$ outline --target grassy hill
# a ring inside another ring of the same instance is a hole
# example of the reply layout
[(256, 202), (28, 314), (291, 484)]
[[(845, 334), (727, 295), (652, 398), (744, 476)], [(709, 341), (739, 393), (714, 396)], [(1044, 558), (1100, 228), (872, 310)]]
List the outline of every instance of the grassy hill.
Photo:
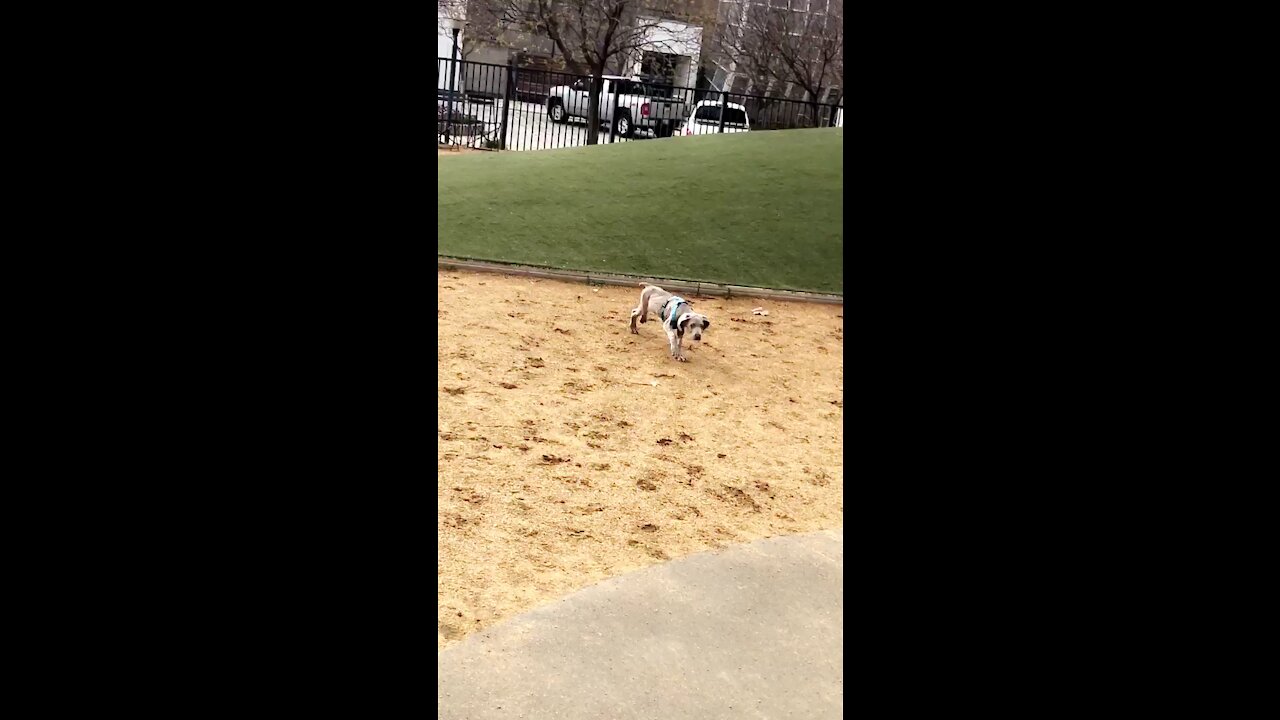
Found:
[(744, 133), (647, 141), (546, 151), (465, 154), (438, 157), (438, 252), (442, 255), (580, 270), (590, 270), (842, 294), (843, 132), (842, 128)]

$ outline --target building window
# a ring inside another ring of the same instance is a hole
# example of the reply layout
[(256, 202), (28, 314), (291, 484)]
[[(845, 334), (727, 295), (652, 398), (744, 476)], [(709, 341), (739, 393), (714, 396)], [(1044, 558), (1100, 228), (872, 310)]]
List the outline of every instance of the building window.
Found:
[(723, 89), (725, 86), (725, 81), (727, 76), (724, 70), (720, 68), (717, 68), (712, 79), (712, 87), (717, 90)]
[(646, 51), (642, 55), (640, 74), (648, 79), (661, 80), (664, 84), (674, 85), (676, 65), (681, 56), (658, 52)]

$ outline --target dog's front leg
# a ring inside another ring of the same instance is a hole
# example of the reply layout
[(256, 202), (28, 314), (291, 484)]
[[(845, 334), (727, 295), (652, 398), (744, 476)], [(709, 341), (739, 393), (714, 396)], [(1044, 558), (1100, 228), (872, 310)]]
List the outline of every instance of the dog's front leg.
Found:
[(670, 354), (673, 359), (680, 359), (679, 344), (679, 339), (675, 331), (668, 328), (666, 328), (669, 342), (669, 348)]
[(631, 312), (630, 325), (630, 330), (632, 334), (639, 334), (636, 325), (637, 317), (641, 315), (642, 311), (641, 308), (637, 307)]

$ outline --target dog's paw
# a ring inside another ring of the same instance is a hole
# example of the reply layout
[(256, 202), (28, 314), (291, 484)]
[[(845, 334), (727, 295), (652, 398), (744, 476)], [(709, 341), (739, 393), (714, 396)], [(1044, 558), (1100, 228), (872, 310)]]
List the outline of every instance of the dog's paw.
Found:
[(684, 356), (677, 356), (676, 359), (681, 362), (687, 362), (687, 358)]
[(636, 328), (632, 327), (630, 331), (632, 335), (633, 334), (639, 334), (638, 330)]

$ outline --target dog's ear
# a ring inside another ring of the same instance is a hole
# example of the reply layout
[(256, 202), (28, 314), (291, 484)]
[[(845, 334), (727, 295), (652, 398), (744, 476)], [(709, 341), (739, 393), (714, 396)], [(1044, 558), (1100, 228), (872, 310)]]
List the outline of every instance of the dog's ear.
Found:
[(687, 325), (691, 319), (692, 315), (687, 314), (678, 321), (677, 328), (678, 333), (683, 334), (685, 331)]
[(704, 316), (702, 320), (702, 324), (704, 330), (710, 327), (710, 321)]

